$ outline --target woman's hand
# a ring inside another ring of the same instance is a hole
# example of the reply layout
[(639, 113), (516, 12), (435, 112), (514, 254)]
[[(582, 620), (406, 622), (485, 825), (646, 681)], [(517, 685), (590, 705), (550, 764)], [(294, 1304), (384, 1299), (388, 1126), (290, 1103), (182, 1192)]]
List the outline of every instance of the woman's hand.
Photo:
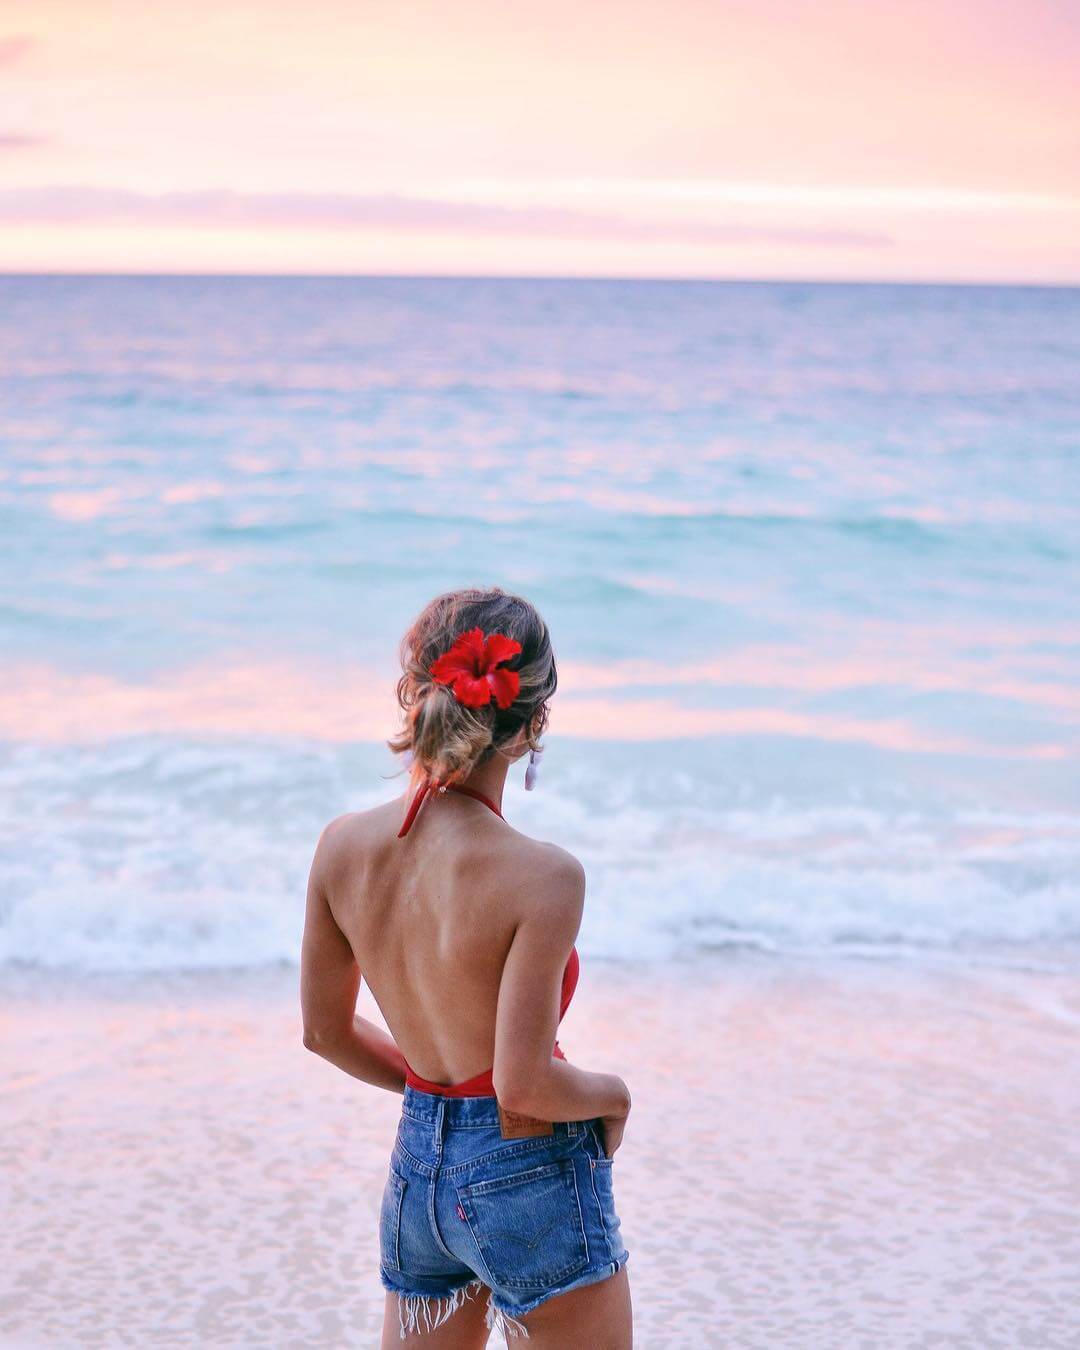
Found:
[(623, 1088), (625, 1092), (625, 1109), (621, 1109), (615, 1113), (600, 1117), (602, 1123), (604, 1151), (607, 1158), (612, 1158), (622, 1142), (623, 1136), (631, 1105), (629, 1092), (623, 1082)]

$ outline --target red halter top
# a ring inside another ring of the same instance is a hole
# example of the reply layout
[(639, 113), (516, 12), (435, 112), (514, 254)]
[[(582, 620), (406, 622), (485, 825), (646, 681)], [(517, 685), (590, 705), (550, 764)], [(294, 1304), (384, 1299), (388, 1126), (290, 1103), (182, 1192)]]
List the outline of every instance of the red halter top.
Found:
[[(447, 1085), (426, 1080), (415, 1073), (406, 1062), (406, 1084), (419, 1091), (447, 1097), (495, 1096), (491, 1068), (457, 1084)], [(578, 982), (580, 965), (576, 945), (572, 950), (563, 973), (561, 989), (559, 1021), (561, 1021), (571, 1001)], [(417, 789), (398, 835), (399, 839), (407, 834), (428, 794), (436, 791), (434, 782), (428, 777)], [(474, 789), (459, 784), (447, 784), (446, 789), (463, 793), (481, 802), (502, 819), (502, 814), (497, 805), (487, 797)], [(566, 1059), (556, 1040), (553, 1050), (553, 1057)]]

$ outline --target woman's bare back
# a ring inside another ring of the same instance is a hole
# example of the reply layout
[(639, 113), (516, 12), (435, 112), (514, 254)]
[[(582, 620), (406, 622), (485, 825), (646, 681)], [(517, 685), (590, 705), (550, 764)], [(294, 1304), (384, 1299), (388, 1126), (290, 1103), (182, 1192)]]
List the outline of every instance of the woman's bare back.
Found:
[(491, 1068), (494, 1059), (496, 1016), (502, 972), (521, 920), (541, 917), (546, 878), (554, 891), (568, 870), (580, 870), (576, 860), (559, 847), (522, 836), (482, 803), (455, 792), (429, 797), (405, 839), (396, 837), (405, 810), (401, 800), (340, 818), (326, 829), (326, 899), (400, 1051), (416, 1073), (436, 1083), (457, 1083)]

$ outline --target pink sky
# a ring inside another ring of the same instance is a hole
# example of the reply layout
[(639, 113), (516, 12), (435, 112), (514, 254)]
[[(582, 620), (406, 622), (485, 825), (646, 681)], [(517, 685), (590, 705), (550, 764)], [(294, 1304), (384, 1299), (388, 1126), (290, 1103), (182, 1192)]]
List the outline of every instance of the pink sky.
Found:
[(899, 0), (895, 3), (669, 0), (549, 0), (544, 6), (477, 0), (377, 3), (360, 0), (194, 0), (182, 6), (131, 0), (0, 0), (0, 269), (76, 269), (406, 272), (1080, 281), (1080, 28), (1071, 5), (1040, 0)]

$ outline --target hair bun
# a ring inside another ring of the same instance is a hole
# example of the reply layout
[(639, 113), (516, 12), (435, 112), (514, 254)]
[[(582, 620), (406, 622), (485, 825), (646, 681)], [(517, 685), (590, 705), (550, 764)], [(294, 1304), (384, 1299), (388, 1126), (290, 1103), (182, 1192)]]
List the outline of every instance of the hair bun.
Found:
[(470, 708), (460, 703), (449, 688), (430, 681), (417, 692), (417, 697), (410, 711), (411, 745), (414, 761), (424, 767), (428, 773), (442, 781), (452, 780), (465, 776), (493, 742), (493, 718), (487, 708)]
[[(423, 772), (446, 782), (464, 778), (496, 748), (524, 731), (528, 747), (536, 750), (547, 721), (548, 702), (556, 690), (557, 674), (548, 628), (531, 602), (496, 588), (461, 590), (438, 595), (418, 616), (403, 639), (401, 649), (402, 675), (397, 684), (398, 702), (404, 716), (403, 728), (387, 743), (394, 752), (412, 751), (412, 772)], [(436, 682), (430, 668), (463, 637), (476, 628), (483, 634), (496, 634), (521, 650), (514, 656), (515, 696), (510, 703), (494, 699), (474, 707), (459, 701), (449, 685)]]

